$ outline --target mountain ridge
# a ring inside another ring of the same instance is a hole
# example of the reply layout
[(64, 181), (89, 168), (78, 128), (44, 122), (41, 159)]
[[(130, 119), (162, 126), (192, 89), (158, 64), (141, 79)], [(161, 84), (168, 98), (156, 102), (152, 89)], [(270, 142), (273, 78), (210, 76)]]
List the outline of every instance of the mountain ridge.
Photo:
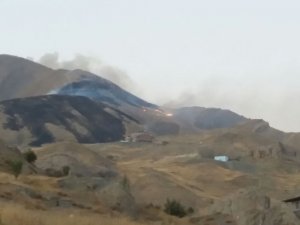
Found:
[[(148, 102), (132, 94), (128, 91), (108, 80), (90, 72), (78, 69), (72, 70), (71, 71), (63, 69), (54, 70), (30, 60), (15, 56), (2, 54), (0, 57), (0, 101), (22, 98), (28, 98), (36, 96), (50, 95), (65, 96), (84, 96), (96, 102), (106, 104), (124, 113), (138, 121), (143, 127), (143, 129), (159, 135), (185, 133), (201, 132), (203, 130), (226, 128), (230, 128), (248, 120), (250, 120), (234, 112), (227, 110), (215, 108), (193, 107), (184, 107), (176, 109), (168, 109)], [(297, 134), (290, 138), (296, 140)]]

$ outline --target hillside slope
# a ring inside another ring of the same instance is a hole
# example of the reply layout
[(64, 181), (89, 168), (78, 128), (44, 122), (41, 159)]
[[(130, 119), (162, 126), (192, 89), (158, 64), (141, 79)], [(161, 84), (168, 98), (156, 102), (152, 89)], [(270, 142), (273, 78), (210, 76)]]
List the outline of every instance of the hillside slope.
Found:
[(179, 123), (181, 127), (182, 131), (188, 132), (192, 132), (202, 130), (207, 130), (219, 128), (228, 128), (233, 127), (248, 120), (246, 118), (231, 111), (215, 108), (193, 107), (182, 107), (184, 108), (175, 109), (173, 115), (174, 113), (173, 119)]
[(89, 97), (96, 100), (110, 104), (119, 104), (117, 105), (127, 104), (139, 107), (146, 107), (155, 108), (156, 106), (141, 99), (133, 95), (110, 81), (89, 72), (81, 70), (73, 70), (71, 71), (62, 69), (58, 70), (54, 70), (29, 60), (15, 56), (5, 55), (0, 55), (0, 100), (5, 100), (9, 99), (43, 95), (50, 93), (64, 95), (76, 95)]
[(23, 58), (7, 55), (0, 55), (0, 101), (5, 100), (51, 94), (52, 95), (84, 96), (94, 101), (107, 104), (129, 115), (139, 121), (143, 125), (143, 129), (159, 134), (176, 134), (182, 131), (197, 131), (203, 129), (208, 129), (228, 127), (234, 126), (245, 118), (231, 112), (217, 109), (207, 109), (196, 107), (186, 108), (175, 110), (173, 118), (169, 115), (172, 110), (164, 110), (160, 107), (150, 103), (134, 95), (115, 84), (99, 76), (83, 70), (73, 70), (71, 71), (62, 69), (58, 70), (51, 69), (39, 64)]
[(32, 174), (37, 172), (36, 168), (31, 165), (28, 163), (27, 162), (21, 153), (17, 148), (10, 146), (6, 145), (8, 144), (1, 140), (0, 141), (0, 171), (2, 172), (13, 173), (13, 169), (11, 164), (12, 162), (21, 161), (23, 165), (22, 168), (22, 174)]
[(88, 143), (107, 142), (121, 140), (125, 134), (127, 129), (126, 125), (134, 126), (138, 126), (135, 120), (121, 112), (101, 103), (97, 103), (84, 97), (76, 96), (41, 96), (4, 101), (0, 103), (0, 135), (12, 144), (23, 145), (28, 145), (38, 146), (42, 144), (66, 140), (84, 143)]

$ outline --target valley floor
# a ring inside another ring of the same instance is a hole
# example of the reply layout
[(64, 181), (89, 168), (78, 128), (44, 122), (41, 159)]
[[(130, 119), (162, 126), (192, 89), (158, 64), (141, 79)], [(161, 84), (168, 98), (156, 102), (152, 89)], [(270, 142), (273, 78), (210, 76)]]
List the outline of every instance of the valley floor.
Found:
[[(69, 225), (94, 225), (99, 224), (112, 225), (116, 224), (129, 225), (141, 224), (158, 225), (186, 225), (190, 224), (213, 225), (298, 225), (300, 221), (293, 213), (294, 209), (284, 203), (283, 200), (300, 194), (300, 164), (298, 159), (282, 155), (277, 148), (277, 143), (267, 140), (254, 142), (244, 138), (228, 136), (223, 137), (223, 133), (206, 133), (196, 135), (166, 136), (158, 138), (154, 143), (119, 143), (93, 144), (85, 145), (65, 142), (46, 145), (33, 149), (38, 158), (35, 164), (38, 174), (22, 174), (16, 179), (9, 173), (0, 173), (0, 214), (1, 224), (8, 225)], [(168, 199), (175, 200), (181, 203), (186, 209), (191, 208), (192, 212), (182, 219), (164, 213), (164, 205)], [(68, 176), (53, 176), (67, 163), (71, 170)], [(221, 162), (213, 160), (215, 155), (225, 155), (229, 157), (229, 162)], [(265, 154), (261, 157), (252, 152), (257, 150), (269, 153), (272, 148), (273, 154)], [(51, 172), (51, 176), (41, 171)]]

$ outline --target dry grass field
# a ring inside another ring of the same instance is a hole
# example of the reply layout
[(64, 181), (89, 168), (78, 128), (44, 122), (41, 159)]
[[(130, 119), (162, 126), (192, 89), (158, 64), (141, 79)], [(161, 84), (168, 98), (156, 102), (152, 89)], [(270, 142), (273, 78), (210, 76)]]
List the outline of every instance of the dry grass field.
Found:
[(122, 225), (136, 225), (141, 224), (133, 221), (128, 218), (122, 217), (119, 218), (96, 214), (96, 213), (64, 211), (48, 211), (34, 210), (30, 210), (18, 205), (12, 204), (8, 204), (0, 207), (1, 222), (0, 224), (5, 225)]
[[(21, 174), (16, 180), (11, 173), (0, 172), (0, 213), (1, 223), (5, 225), (97, 225), (101, 224), (110, 225), (118, 224), (125, 225), (187, 225), (191, 224), (210, 225), (256, 225), (262, 219), (266, 218), (267, 223), (261, 225), (298, 225), (292, 211), (280, 201), (300, 194), (300, 166), (298, 158), (282, 154), (280, 147), (277, 142), (260, 136), (228, 132), (221, 130), (191, 135), (169, 136), (158, 137), (154, 143), (124, 143), (88, 144), (60, 143), (50, 144), (34, 150), (38, 157), (36, 165), (43, 166), (61, 167), (65, 161), (61, 160), (61, 155), (79, 172), (84, 172), (82, 176), (71, 175), (63, 177), (51, 177), (40, 174)], [(164, 214), (164, 205), (168, 198), (179, 201), (186, 209), (192, 207), (195, 211), (182, 219)], [(268, 211), (259, 206), (264, 196), (268, 196), (274, 203)], [(106, 172), (112, 170), (118, 172), (111, 177), (102, 177), (96, 173), (100, 169)], [(227, 155), (231, 159), (227, 162), (219, 162), (212, 159), (216, 155)], [(119, 182), (125, 177), (128, 181), (125, 186)], [(276, 223), (284, 219), (287, 223)], [(246, 190), (255, 190), (250, 192)]]

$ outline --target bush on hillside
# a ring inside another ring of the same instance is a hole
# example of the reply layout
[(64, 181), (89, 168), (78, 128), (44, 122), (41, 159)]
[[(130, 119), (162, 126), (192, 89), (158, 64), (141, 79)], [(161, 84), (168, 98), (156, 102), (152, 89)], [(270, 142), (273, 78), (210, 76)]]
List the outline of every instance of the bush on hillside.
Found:
[(10, 161), (9, 163), (11, 167), (13, 174), (15, 176), (16, 180), (20, 174), (21, 174), (23, 166), (23, 162), (20, 160), (16, 160), (14, 161)]
[(172, 215), (181, 218), (187, 215), (187, 212), (184, 206), (179, 202), (175, 200), (170, 200), (168, 198), (164, 206), (164, 212), (170, 215)]
[(191, 207), (190, 206), (187, 210), (188, 215), (189, 214), (193, 214), (194, 213), (194, 209)]
[(37, 157), (35, 153), (31, 150), (28, 151), (24, 153), (23, 152), (24, 157), (28, 163), (34, 163), (37, 159)]
[(68, 176), (70, 171), (70, 167), (68, 166), (63, 166), (62, 168), (62, 172), (64, 176)]
[(125, 175), (124, 175), (121, 181), (121, 185), (124, 191), (129, 192), (130, 192), (130, 182), (127, 176)]

